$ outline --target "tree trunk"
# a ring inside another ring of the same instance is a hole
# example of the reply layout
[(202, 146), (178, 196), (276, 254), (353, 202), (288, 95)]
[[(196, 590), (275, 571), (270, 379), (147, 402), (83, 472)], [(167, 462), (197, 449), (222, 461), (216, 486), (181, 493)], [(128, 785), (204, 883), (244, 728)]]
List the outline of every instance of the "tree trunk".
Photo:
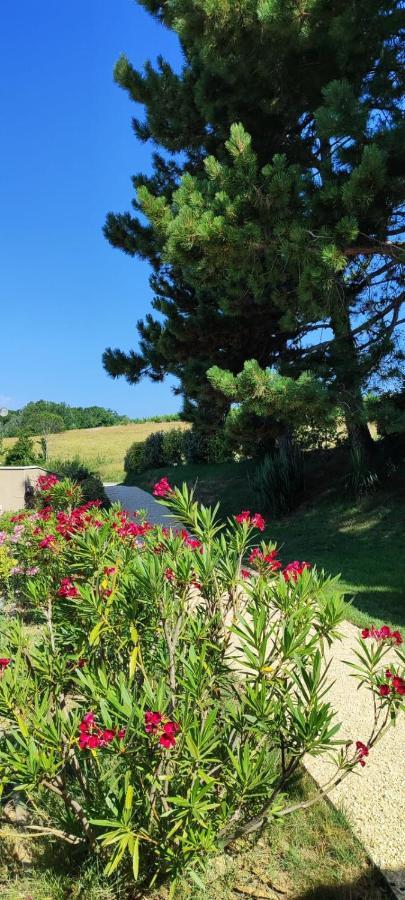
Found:
[(338, 301), (339, 305), (334, 308), (331, 315), (331, 326), (336, 337), (332, 347), (333, 360), (340, 405), (342, 405), (350, 446), (360, 448), (368, 457), (372, 454), (375, 446), (368, 427), (361, 388), (361, 374), (356, 345), (352, 332), (348, 308), (344, 297), (340, 297)]

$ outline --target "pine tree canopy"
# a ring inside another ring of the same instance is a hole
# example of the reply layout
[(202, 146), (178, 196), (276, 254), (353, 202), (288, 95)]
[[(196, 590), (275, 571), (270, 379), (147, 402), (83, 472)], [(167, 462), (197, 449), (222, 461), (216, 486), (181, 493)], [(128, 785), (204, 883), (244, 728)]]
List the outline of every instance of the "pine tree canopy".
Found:
[(139, 353), (106, 350), (105, 365), (113, 376), (123, 374), (133, 382), (144, 374), (160, 379), (167, 371), (177, 375), (190, 417), (204, 417), (203, 406), (218, 418), (230, 406), (223, 379), (204, 375), (214, 365), (236, 376), (247, 360), (255, 360), (264, 371), (274, 366), (288, 379), (310, 369), (344, 410), (350, 433), (364, 436), (363, 391), (373, 379), (395, 375), (402, 358), (398, 345), (403, 295), (403, 151), (405, 130), (401, 102), (403, 94), (403, 5), (397, 0), (171, 0), (163, 3), (145, 0), (140, 4), (180, 36), (184, 62), (178, 74), (162, 59), (138, 73), (124, 57), (116, 64), (116, 80), (145, 111), (144, 119), (133, 121), (137, 138), (160, 145), (152, 177), (135, 176), (135, 214), (111, 215), (107, 218), (106, 235), (114, 245), (149, 260), (153, 267), (154, 307), (160, 315), (138, 324), (141, 340)]

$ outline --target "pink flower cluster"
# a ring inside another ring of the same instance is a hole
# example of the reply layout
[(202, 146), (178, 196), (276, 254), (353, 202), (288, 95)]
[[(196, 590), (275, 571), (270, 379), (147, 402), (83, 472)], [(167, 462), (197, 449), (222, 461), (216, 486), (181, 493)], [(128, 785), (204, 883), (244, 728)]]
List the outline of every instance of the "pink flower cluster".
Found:
[(79, 596), (79, 592), (74, 582), (68, 577), (64, 577), (66, 578), (62, 578), (57, 592), (60, 597), (67, 598), (74, 598)]
[(164, 498), (173, 493), (173, 489), (170, 485), (166, 476), (162, 478), (161, 477), (160, 481), (155, 484), (153, 488), (153, 496), (160, 498)]
[(39, 547), (42, 549), (51, 549), (54, 544), (56, 540), (55, 536), (51, 534), (49, 534), (44, 537), (39, 543)]
[(44, 475), (39, 477), (36, 483), (36, 488), (38, 491), (45, 492), (49, 491), (58, 481), (57, 476), (53, 475)]
[(261, 514), (257, 513), (251, 514), (250, 510), (244, 510), (234, 517), (236, 522), (239, 524), (243, 524), (245, 523), (249, 526), (254, 527), (263, 532), (265, 528), (265, 521)]
[(170, 749), (175, 746), (176, 741), (176, 737), (180, 730), (180, 726), (175, 722), (171, 720), (165, 720), (161, 713), (154, 711), (145, 711), (145, 730), (147, 734), (152, 734), (159, 737), (159, 745), (167, 749)]
[(151, 530), (153, 526), (150, 523), (146, 522), (142, 524), (131, 522), (123, 516), (121, 520), (121, 524), (115, 523), (112, 527), (120, 537), (143, 537), (147, 532)]
[(281, 562), (277, 558), (277, 552), (278, 551), (274, 550), (267, 554), (265, 554), (261, 551), (259, 547), (254, 547), (251, 552), (248, 560), (250, 564), (258, 565), (262, 564), (271, 569), (271, 571), (275, 571), (279, 570), (282, 566)]
[(366, 639), (370, 638), (377, 641), (390, 640), (399, 646), (404, 642), (401, 634), (398, 630), (392, 631), (386, 624), (379, 629), (377, 629), (373, 626), (366, 628), (361, 631), (361, 638)]
[(18, 541), (20, 541), (25, 530), (25, 526), (22, 524), (17, 524), (14, 528), (13, 532), (10, 537), (10, 541), (15, 544), (20, 542)]
[(8, 658), (0, 658), (0, 675), (2, 674), (9, 665), (12, 659)]
[(304, 561), (300, 562), (296, 560), (287, 565), (284, 569), (282, 573), (285, 581), (289, 582), (290, 580), (297, 581), (298, 576), (302, 574), (305, 569), (312, 569), (312, 564), (308, 562)]
[(79, 726), (79, 746), (82, 750), (87, 749), (91, 750), (104, 747), (111, 743), (116, 738), (122, 740), (125, 735), (125, 729), (103, 729), (98, 726), (95, 721), (95, 717), (93, 713), (89, 711), (83, 718)]
[(97, 500), (87, 502), (87, 503), (73, 509), (70, 513), (58, 512), (56, 517), (57, 521), (56, 531), (66, 540), (70, 540), (73, 534), (82, 531), (89, 526), (99, 527), (102, 523), (95, 519), (91, 513), (91, 510), (100, 506), (101, 501)]
[(366, 766), (365, 758), (367, 758), (369, 754), (369, 747), (362, 742), (357, 740), (356, 744), (357, 756), (357, 760), (362, 767)]
[(13, 575), (19, 575), (23, 574), (30, 577), (34, 576), (39, 573), (40, 570), (38, 566), (33, 566), (26, 569), (21, 565), (17, 565), (12, 568), (10, 574)]

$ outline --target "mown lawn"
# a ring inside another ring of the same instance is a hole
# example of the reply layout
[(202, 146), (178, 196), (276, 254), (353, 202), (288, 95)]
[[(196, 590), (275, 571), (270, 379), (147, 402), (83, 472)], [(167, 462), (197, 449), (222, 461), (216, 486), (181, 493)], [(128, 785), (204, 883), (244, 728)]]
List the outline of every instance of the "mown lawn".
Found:
[[(256, 843), (236, 841), (227, 853), (212, 858), (206, 869), (199, 872), (205, 889), (190, 881), (183, 881), (175, 896), (177, 900), (248, 900), (253, 897), (283, 900), (393, 900), (393, 895), (379, 872), (375, 869), (341, 813), (324, 801), (310, 808), (273, 822)], [(3, 841), (0, 846), (0, 885), (4, 900), (111, 900), (146, 900), (146, 896), (129, 889), (130, 880), (122, 875), (107, 879), (102, 875), (102, 864), (90, 864), (82, 861), (72, 848), (67, 851), (55, 844), (37, 844), (32, 841)], [(310, 776), (305, 776), (291, 793), (291, 801), (305, 799), (313, 788)], [(147, 896), (147, 900), (168, 900), (168, 888), (162, 887)]]
[[(293, 514), (279, 520), (268, 517), (266, 536), (278, 542), (283, 563), (297, 558), (311, 561), (332, 574), (341, 574), (346, 598), (348, 619), (361, 625), (371, 621), (400, 627), (405, 625), (405, 489), (403, 473), (399, 473), (387, 483), (388, 487), (356, 502), (343, 493), (325, 488), (325, 472), (311, 472), (305, 498)], [(259, 504), (252, 487), (253, 465), (250, 461), (217, 465), (188, 465), (149, 471), (136, 478), (137, 484), (147, 490), (164, 474), (168, 475), (170, 483), (180, 485), (184, 479), (190, 485), (195, 484), (198, 498), (208, 505), (220, 500), (222, 515), (231, 515), (243, 509), (259, 509)]]

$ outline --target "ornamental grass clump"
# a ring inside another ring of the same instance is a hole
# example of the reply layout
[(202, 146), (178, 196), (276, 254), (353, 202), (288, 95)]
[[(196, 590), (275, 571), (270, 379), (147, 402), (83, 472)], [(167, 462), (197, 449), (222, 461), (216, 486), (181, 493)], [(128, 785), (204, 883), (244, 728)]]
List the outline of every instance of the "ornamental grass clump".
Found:
[[(39, 484), (36, 509), (0, 521), (3, 553), (8, 553), (19, 573), (7, 577), (8, 593), (17, 599), (21, 614), (3, 627), (0, 645), (0, 783), (4, 802), (17, 791), (28, 812), (19, 830), (29, 835), (48, 835), (101, 857), (107, 877), (120, 868), (122, 877), (135, 880), (143, 890), (169, 880), (172, 894), (184, 873), (199, 882), (207, 857), (242, 835), (257, 833), (268, 820), (294, 811), (288, 802), (289, 786), (305, 754), (334, 756), (335, 771), (326, 788), (364, 766), (378, 739), (402, 709), (404, 677), (401, 634), (370, 627), (359, 636), (358, 660), (352, 673), (368, 686), (374, 708), (374, 727), (352, 744), (339, 740), (339, 726), (328, 698), (328, 674), (324, 651), (338, 635), (343, 612), (338, 582), (304, 561), (280, 562), (276, 545), (259, 540), (266, 524), (259, 512), (245, 510), (223, 524), (217, 510), (198, 505), (188, 488), (174, 489), (162, 478), (153, 491), (179, 520), (179, 529), (153, 526), (138, 516), (133, 520), (116, 505), (104, 511), (95, 503), (82, 504), (75, 484)], [(33, 635), (25, 622), (34, 616), (41, 625)]]

